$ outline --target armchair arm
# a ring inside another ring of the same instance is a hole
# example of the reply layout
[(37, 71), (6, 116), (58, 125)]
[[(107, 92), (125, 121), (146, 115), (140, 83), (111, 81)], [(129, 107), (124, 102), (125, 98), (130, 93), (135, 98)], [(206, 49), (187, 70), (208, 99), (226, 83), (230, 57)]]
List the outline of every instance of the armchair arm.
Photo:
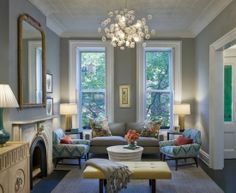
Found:
[(160, 141), (159, 143), (160, 147), (169, 146), (174, 146), (175, 144), (175, 140), (170, 140), (166, 141)]
[(72, 144), (81, 144), (90, 145), (90, 141), (88, 140), (76, 139), (72, 139)]

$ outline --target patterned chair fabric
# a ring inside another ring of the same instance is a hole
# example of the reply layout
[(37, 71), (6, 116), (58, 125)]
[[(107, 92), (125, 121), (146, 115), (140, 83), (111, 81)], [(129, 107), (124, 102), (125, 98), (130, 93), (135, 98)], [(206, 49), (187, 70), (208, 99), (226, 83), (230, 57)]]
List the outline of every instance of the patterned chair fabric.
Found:
[[(193, 139), (193, 143), (184, 145), (176, 146), (175, 140), (163, 141), (161, 141), (159, 142), (160, 146), (160, 150), (161, 154), (162, 154), (175, 159), (188, 158), (194, 158), (195, 161), (197, 165), (197, 157), (199, 153), (201, 145), (201, 134), (199, 130), (195, 129), (187, 129), (183, 132), (183, 136)], [(176, 162), (176, 170), (177, 168), (177, 160)]]
[(58, 128), (53, 131), (53, 159), (56, 160), (56, 164), (57, 164), (57, 160), (65, 158), (78, 158), (80, 163), (80, 158), (81, 158), (87, 155), (89, 151), (89, 144), (90, 142), (86, 140), (76, 139), (72, 139), (72, 144), (60, 144), (60, 141), (65, 135), (64, 131), (62, 129)]

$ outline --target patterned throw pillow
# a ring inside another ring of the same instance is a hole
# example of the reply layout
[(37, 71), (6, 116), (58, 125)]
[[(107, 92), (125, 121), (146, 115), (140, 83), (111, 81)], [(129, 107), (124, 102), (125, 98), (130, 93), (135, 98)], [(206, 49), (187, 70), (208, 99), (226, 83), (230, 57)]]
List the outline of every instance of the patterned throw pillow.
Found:
[(144, 137), (158, 137), (159, 132), (161, 124), (161, 122), (159, 121), (151, 121), (146, 123), (145, 124), (143, 131), (142, 129), (141, 136)]
[(105, 118), (105, 120), (96, 120), (90, 119), (90, 126), (92, 130), (92, 135), (93, 139), (95, 137), (107, 136), (111, 136), (111, 132), (109, 127), (108, 122)]

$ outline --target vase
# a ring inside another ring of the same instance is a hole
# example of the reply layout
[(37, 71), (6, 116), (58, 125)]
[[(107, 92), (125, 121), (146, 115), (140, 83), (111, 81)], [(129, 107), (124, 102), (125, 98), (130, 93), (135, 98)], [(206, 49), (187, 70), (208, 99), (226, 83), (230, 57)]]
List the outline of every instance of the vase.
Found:
[(128, 143), (128, 147), (133, 148), (135, 148), (137, 146), (137, 142), (136, 141), (132, 141)]

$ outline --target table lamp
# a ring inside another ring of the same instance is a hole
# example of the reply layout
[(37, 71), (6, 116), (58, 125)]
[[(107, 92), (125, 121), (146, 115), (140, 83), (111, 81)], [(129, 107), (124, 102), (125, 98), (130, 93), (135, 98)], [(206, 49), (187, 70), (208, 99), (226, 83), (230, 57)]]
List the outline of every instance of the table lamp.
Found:
[(17, 107), (19, 106), (17, 101), (9, 85), (7, 84), (0, 84), (0, 147), (4, 146), (5, 143), (9, 140), (10, 136), (8, 132), (4, 129), (3, 120), (3, 109), (6, 108), (10, 108)]
[(185, 115), (189, 115), (190, 113), (190, 104), (178, 104), (174, 105), (174, 114), (178, 115), (179, 119), (180, 132), (183, 132), (184, 130)]
[(78, 114), (77, 113), (77, 104), (73, 103), (62, 103), (64, 104), (60, 104), (60, 113), (61, 115), (65, 115), (65, 131), (71, 131), (72, 125), (72, 115)]

